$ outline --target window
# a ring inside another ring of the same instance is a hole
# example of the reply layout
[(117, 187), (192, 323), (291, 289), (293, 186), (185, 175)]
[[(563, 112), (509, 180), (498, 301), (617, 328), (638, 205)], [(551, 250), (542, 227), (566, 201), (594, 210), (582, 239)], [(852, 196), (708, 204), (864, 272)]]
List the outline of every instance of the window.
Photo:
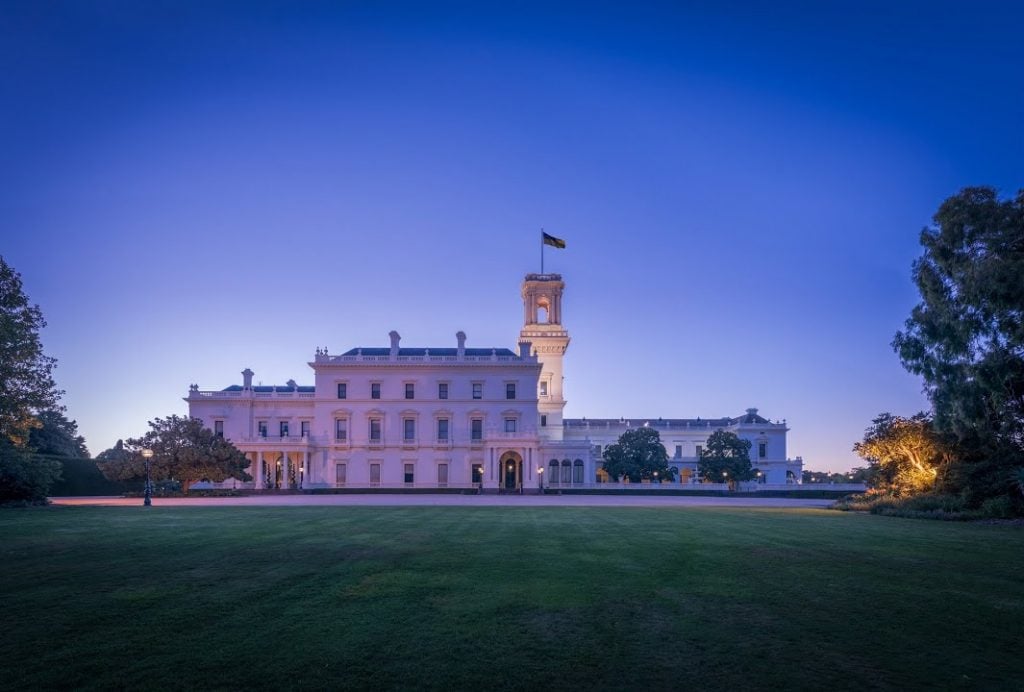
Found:
[(369, 434), (371, 442), (380, 442), (381, 438), (381, 420), (378, 418), (371, 418), (369, 422)]
[(449, 384), (443, 382), (438, 384), (438, 398), (442, 400), (448, 400)]
[(478, 382), (474, 382), (472, 385), (472, 399), (482, 399), (482, 383)]
[(571, 484), (571, 479), (572, 469), (571, 462), (567, 459), (563, 459), (561, 463), (561, 484)]
[(476, 441), (482, 440), (482, 426), (483, 420), (480, 418), (472, 418), (471, 421), (471, 440)]
[(280, 437), (284, 438), (289, 436), (289, 421), (279, 421), (279, 431)]
[(766, 458), (766, 443), (761, 442), (758, 446), (758, 454), (759, 458)]
[(677, 445), (675, 446), (675, 450), (674, 457), (679, 459), (682, 455), (682, 445)]
[(370, 481), (371, 485), (380, 485), (380, 463), (370, 463)]
[(583, 484), (584, 466), (582, 459), (576, 459), (573, 463), (573, 473), (572, 482), (575, 484)]
[(549, 480), (549, 484), (559, 484), (559, 463), (557, 459), (551, 459), (549, 466), (549, 471), (548, 476)]
[(405, 399), (410, 400), (415, 399), (414, 392), (414, 383), (405, 383)]
[(268, 432), (267, 431), (268, 427), (266, 421), (258, 421), (258, 435), (263, 438), (267, 437)]
[(504, 429), (506, 433), (515, 433), (517, 420), (514, 418), (504, 418)]
[(506, 400), (514, 400), (516, 397), (516, 387), (515, 383), (506, 383)]
[(414, 464), (410, 463), (406, 463), (404, 466), (404, 482), (409, 485), (412, 485), (414, 482)]
[(449, 438), (449, 420), (446, 418), (442, 418), (437, 420), (437, 440), (447, 442)]
[(547, 381), (540, 381), (540, 396), (548, 396), (548, 385)]
[(438, 466), (438, 487), (447, 487), (448, 481), (448, 463), (439, 463)]
[(546, 427), (547, 423), (547, 416), (543, 413), (540, 418), (540, 423), (541, 427)]
[(403, 429), (404, 427), (403, 439), (407, 442), (415, 440), (415, 419), (407, 418), (403, 420)]
[(335, 421), (335, 439), (339, 441), (347, 441), (347, 419), (343, 418), (337, 418)]
[(336, 463), (336, 487), (343, 487), (346, 483), (347, 467), (345, 463)]
[(600, 445), (595, 445), (595, 454), (597, 457), (601, 457), (602, 453), (602, 446)]
[(703, 449), (701, 445), (696, 445), (695, 450), (695, 455), (697, 458), (701, 458), (702, 456)]
[(224, 438), (224, 421), (220, 420), (214, 421), (214, 432), (216, 437)]
[(381, 387), (380, 383), (371, 383), (371, 399), (381, 399)]
[(472, 466), (472, 474), (471, 479), (472, 483), (477, 484), (483, 482), (483, 464), (474, 463)]
[(337, 399), (347, 399), (347, 383), (337, 383)]
[(300, 421), (300, 433), (303, 438), (309, 438), (310, 434), (310, 421)]

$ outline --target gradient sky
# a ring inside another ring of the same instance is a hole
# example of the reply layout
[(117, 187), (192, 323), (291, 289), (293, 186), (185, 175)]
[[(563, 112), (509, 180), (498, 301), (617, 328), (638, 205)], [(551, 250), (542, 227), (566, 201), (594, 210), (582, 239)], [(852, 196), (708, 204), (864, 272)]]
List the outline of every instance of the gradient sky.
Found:
[(564, 321), (573, 340), (566, 358), (567, 417), (719, 417), (752, 407), (790, 424), (789, 452), (814, 470), (844, 470), (860, 462), (849, 449), (879, 411), (910, 414), (927, 407), (918, 379), (905, 373), (889, 345), (918, 296), (909, 276), (919, 233), (943, 199), (967, 185), (992, 185), (1008, 196), (1024, 185), (1023, 5), (1017, 2), (583, 3), (397, 3), (35, 2), (0, 3), (0, 251), (50, 322), (42, 335), (68, 408), (95, 455), (121, 438), (142, 434), (153, 417), (183, 412), (189, 383), (217, 389), (239, 382), (245, 366), (264, 384), (311, 383), (313, 349), (388, 345), (387, 331), (397, 328), (407, 346), (453, 346), (461, 328), (472, 347), (514, 346), (521, 323), (520, 280), (539, 269), (539, 228), (568, 240), (566, 251), (548, 249), (546, 268), (565, 277)]

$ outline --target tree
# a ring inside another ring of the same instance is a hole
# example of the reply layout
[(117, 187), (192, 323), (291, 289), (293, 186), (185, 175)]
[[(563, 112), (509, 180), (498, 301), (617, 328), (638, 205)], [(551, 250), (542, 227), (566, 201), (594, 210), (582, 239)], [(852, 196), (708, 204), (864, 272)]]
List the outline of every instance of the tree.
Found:
[(755, 475), (749, 455), (751, 444), (749, 440), (740, 439), (735, 433), (717, 429), (708, 439), (698, 462), (698, 476), (709, 482), (727, 482), (731, 484), (754, 479)]
[(62, 392), (57, 389), (51, 374), (57, 360), (44, 354), (38, 332), (47, 325), (39, 307), (30, 304), (23, 290), (20, 276), (0, 256), (0, 435), (17, 447), (26, 446), (32, 429), (40, 426), (37, 413), (46, 410), (63, 410), (58, 404)]
[(621, 477), (627, 477), (631, 483), (655, 478), (655, 472), (659, 479), (672, 481), (678, 470), (668, 464), (668, 455), (660, 440), (660, 435), (656, 429), (648, 427), (642, 427), (624, 432), (616, 443), (607, 446), (603, 454), (603, 468), (615, 482)]
[(931, 491), (936, 488), (940, 473), (950, 460), (950, 448), (943, 436), (934, 429), (930, 416), (922, 411), (909, 419), (883, 412), (872, 421), (872, 425), (865, 432), (864, 439), (854, 445), (853, 451), (869, 462), (871, 470), (870, 481), (872, 487), (889, 491), (897, 495), (905, 495)]
[(145, 463), (141, 453), (143, 449), (150, 449), (154, 452), (151, 462), (151, 474), (154, 481), (173, 480), (181, 482), (186, 493), (191, 484), (199, 480), (222, 481), (232, 477), (245, 481), (252, 480), (246, 471), (250, 462), (232, 443), (216, 435), (198, 419), (173, 415), (166, 418), (157, 418), (149, 423), (151, 429), (143, 437), (130, 439), (114, 450), (108, 450), (101, 455), (101, 469), (110, 480), (132, 480), (145, 478)]
[(89, 458), (89, 453), (86, 447), (84, 437), (78, 434), (77, 422), (73, 420), (68, 420), (64, 414), (59, 411), (50, 410), (41, 412), (38, 416), (41, 426), (30, 431), (28, 446), (36, 453), (42, 455), (85, 459)]
[(922, 297), (892, 344), (906, 369), (923, 377), (925, 391), (933, 405), (935, 429), (957, 436), (958, 458), (947, 475), (947, 490), (960, 491), (975, 501), (1012, 491), (1012, 470), (1024, 456), (1024, 249), (1024, 190), (1011, 200), (1000, 201), (994, 188), (967, 188), (944, 202), (933, 218), (935, 226), (923, 229), (919, 238), (925, 253), (913, 264), (913, 276)]

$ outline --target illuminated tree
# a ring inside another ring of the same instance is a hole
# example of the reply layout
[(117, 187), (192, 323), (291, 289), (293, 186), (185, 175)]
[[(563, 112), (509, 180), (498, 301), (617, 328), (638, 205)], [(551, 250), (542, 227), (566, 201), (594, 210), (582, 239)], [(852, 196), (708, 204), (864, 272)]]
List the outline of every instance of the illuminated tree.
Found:
[(925, 492), (935, 489), (940, 473), (951, 459), (949, 443), (933, 428), (932, 420), (926, 413), (919, 413), (909, 419), (887, 413), (883, 413), (874, 419), (871, 426), (865, 432), (864, 439), (854, 445), (853, 451), (869, 462), (871, 470), (870, 478), (871, 486), (901, 495)]

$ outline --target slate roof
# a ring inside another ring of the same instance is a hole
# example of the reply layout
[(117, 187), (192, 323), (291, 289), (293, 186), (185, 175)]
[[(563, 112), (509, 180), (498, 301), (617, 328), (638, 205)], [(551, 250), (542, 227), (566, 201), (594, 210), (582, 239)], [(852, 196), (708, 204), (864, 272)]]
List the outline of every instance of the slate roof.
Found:
[(582, 419), (572, 418), (563, 419), (563, 427), (585, 428), (589, 424), (591, 428), (624, 426), (628, 423), (629, 427), (682, 428), (724, 427), (739, 424), (772, 424), (769, 420), (755, 414), (746, 414), (735, 418), (702, 418), (672, 419), (634, 418), (626, 419), (586, 418)]
[[(399, 348), (398, 356), (425, 356), (428, 349), (431, 356), (457, 356), (457, 348), (422, 348), (414, 347), (412, 348)], [(506, 348), (465, 348), (465, 356), (491, 356), (493, 351), (497, 356), (517, 356), (514, 352)], [(342, 354), (344, 356), (354, 356), (360, 354), (367, 356), (386, 356), (390, 354), (390, 348), (368, 347), (354, 348)]]
[[(279, 392), (290, 393), (288, 392), (315, 393), (315, 386), (255, 386), (251, 388), (255, 392), (266, 393)], [(243, 391), (243, 386), (239, 385), (232, 385), (221, 390), (227, 392)]]

